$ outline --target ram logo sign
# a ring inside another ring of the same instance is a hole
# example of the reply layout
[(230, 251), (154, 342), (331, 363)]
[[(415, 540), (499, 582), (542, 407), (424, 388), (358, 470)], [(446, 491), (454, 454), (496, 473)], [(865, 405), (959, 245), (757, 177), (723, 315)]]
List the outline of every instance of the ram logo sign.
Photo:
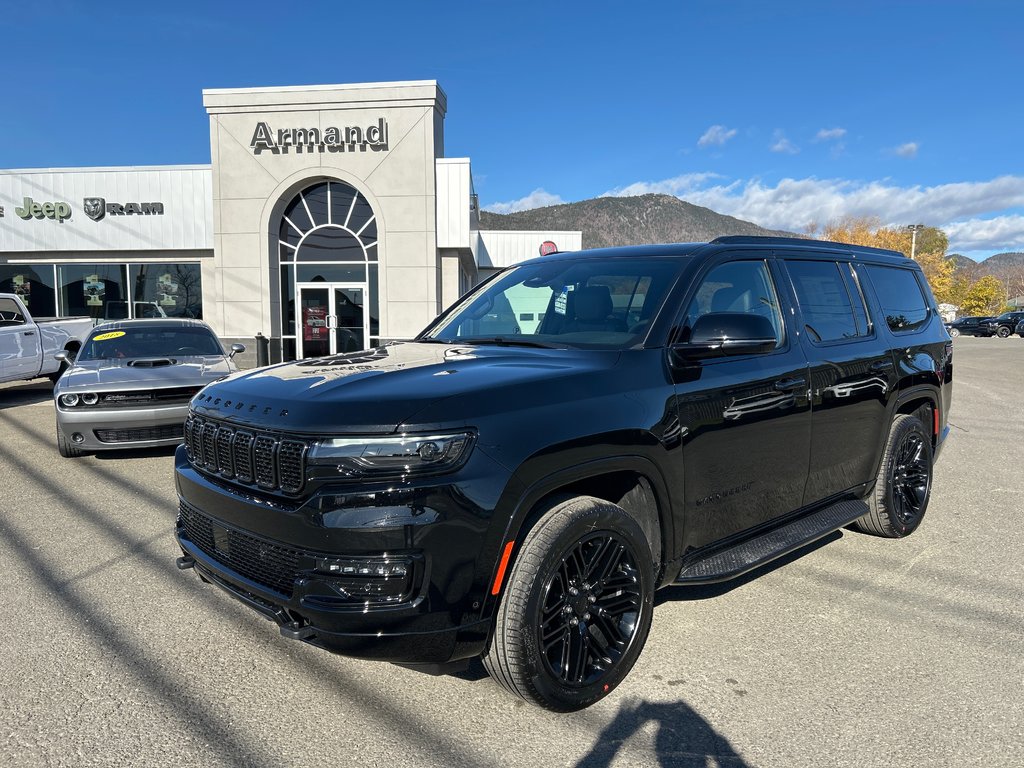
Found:
[(103, 197), (85, 197), (83, 201), (83, 209), (87, 216), (95, 221), (100, 221), (106, 215), (164, 215), (164, 204), (160, 202), (147, 202), (139, 203), (133, 202), (123, 203), (107, 203)]

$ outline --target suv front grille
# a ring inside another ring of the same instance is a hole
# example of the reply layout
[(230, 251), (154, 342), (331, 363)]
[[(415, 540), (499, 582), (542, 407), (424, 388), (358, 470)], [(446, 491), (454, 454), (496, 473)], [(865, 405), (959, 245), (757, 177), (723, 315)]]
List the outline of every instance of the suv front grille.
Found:
[(178, 522), (180, 534), (208, 556), (246, 578), (289, 598), (292, 596), (294, 583), (298, 576), (299, 551), (247, 534), (219, 523), (185, 502), (180, 500)]
[(190, 414), (185, 423), (185, 443), (192, 466), (244, 485), (255, 486), (263, 490), (297, 494), (304, 487), (309, 441), (300, 438), (267, 432), (238, 429), (225, 423)]

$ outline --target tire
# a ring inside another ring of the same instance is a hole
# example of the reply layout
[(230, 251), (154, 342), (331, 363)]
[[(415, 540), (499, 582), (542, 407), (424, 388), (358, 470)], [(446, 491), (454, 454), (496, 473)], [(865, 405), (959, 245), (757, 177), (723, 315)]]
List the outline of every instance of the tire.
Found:
[(862, 532), (889, 538), (900, 538), (910, 535), (920, 524), (927, 509), (932, 482), (932, 451), (931, 438), (920, 419), (911, 415), (898, 415), (892, 424), (873, 492), (868, 500), (869, 512), (854, 522), (854, 527)]
[(639, 524), (619, 506), (591, 497), (576, 497), (557, 504), (540, 518), (522, 542), (497, 611), (493, 635), (482, 662), (493, 679), (512, 694), (552, 711), (568, 712), (585, 708), (609, 694), (625, 678), (640, 654), (649, 632), (653, 611), (654, 573), (650, 546)]
[(69, 458), (76, 458), (84, 455), (84, 452), (68, 440), (58, 425), (56, 430), (57, 436), (57, 445), (59, 453), (62, 457)]
[(959, 337), (960, 333), (959, 329), (955, 328), (950, 328), (948, 332), (951, 337), (954, 338)]
[(1011, 333), (1010, 329), (1004, 326), (1000, 326), (996, 333), (999, 338), (1007, 338)]

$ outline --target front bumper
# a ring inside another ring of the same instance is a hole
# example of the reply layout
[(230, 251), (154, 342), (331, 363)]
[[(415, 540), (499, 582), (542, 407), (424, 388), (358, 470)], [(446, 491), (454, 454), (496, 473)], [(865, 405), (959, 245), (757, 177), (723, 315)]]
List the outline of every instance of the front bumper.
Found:
[[(175, 455), (179, 510), (175, 534), (183, 554), (178, 567), (195, 569), (201, 578), (218, 586), (280, 626), (282, 634), (345, 655), (404, 663), (442, 663), (479, 655), (485, 647), (490, 621), (480, 614), (486, 590), (477, 574), (480, 543), (487, 530), (487, 518), (449, 478), (428, 478), (413, 487), (369, 486), (325, 488), (300, 502), (257, 494), (211, 477), (193, 468), (183, 446)], [(397, 591), (383, 580), (366, 579), (366, 591), (354, 590), (320, 567), (327, 560), (351, 562), (360, 558), (377, 563), (384, 559), (408, 564), (407, 586)], [(389, 592), (394, 602), (377, 602), (382, 593)]]
[[(71, 408), (56, 406), (57, 427), (75, 447), (88, 451), (119, 449), (133, 449), (175, 445), (181, 443), (183, 438), (182, 428), (188, 413), (188, 403), (144, 408), (105, 408), (82, 406)], [(73, 439), (76, 434), (81, 436), (81, 440)]]

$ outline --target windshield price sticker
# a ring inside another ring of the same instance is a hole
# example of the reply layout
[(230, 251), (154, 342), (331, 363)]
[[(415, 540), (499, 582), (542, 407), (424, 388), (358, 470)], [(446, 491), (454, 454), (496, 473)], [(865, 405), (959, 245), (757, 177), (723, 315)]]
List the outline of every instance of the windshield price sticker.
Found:
[(125, 336), (126, 332), (122, 331), (112, 331), (114, 332), (109, 332), (98, 335), (93, 338), (93, 341), (102, 341), (109, 340)]

